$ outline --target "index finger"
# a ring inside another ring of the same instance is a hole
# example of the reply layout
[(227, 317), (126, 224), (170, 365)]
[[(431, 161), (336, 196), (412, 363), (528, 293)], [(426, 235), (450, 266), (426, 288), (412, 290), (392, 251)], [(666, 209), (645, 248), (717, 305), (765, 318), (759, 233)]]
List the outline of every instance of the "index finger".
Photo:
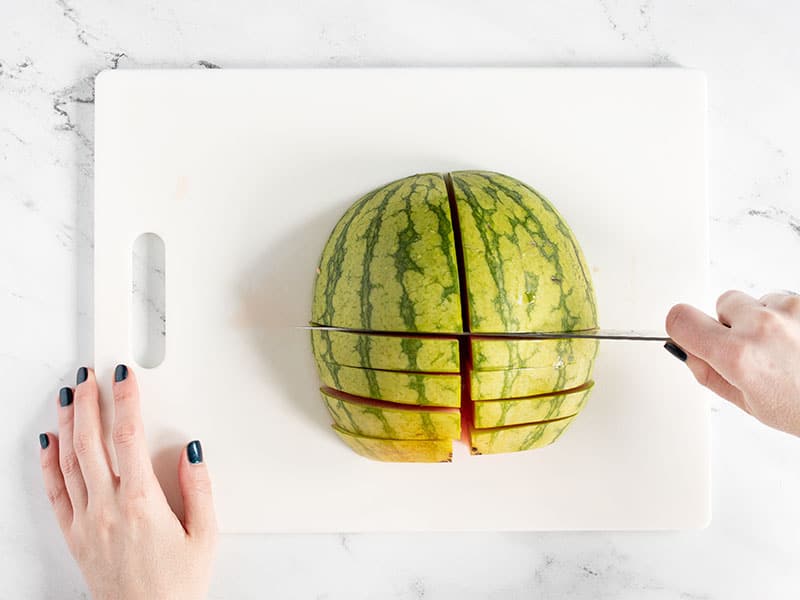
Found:
[(728, 372), (726, 358), (731, 338), (731, 330), (720, 322), (692, 306), (685, 304), (677, 304), (669, 312), (666, 319), (666, 329), (671, 338), (686, 351), (704, 360), (723, 376)]
[(124, 365), (118, 365), (115, 370), (113, 388), (114, 405), (115, 409), (112, 438), (117, 457), (121, 488), (133, 495), (140, 495), (155, 478), (145, 439), (137, 384), (134, 374)]
[(759, 302), (766, 307), (777, 311), (782, 312), (791, 317), (800, 318), (800, 296), (792, 293), (770, 293), (760, 297)]
[(716, 309), (719, 317), (719, 321), (727, 326), (734, 327), (742, 322), (747, 320), (747, 316), (751, 314), (756, 309), (761, 309), (762, 305), (758, 300), (743, 292), (736, 290), (729, 290), (720, 296), (717, 301)]

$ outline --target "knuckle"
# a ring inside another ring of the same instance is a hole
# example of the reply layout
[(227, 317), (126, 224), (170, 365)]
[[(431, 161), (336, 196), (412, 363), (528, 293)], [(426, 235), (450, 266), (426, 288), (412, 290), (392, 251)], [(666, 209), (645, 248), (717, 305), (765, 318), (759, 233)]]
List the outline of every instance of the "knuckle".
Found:
[(55, 486), (47, 489), (47, 497), (51, 505), (55, 507), (64, 498), (65, 492), (65, 488), (61, 486)]
[(72, 451), (66, 451), (60, 458), (60, 465), (62, 472), (65, 477), (73, 477), (79, 474), (80, 471), (79, 464), (76, 454)]
[(766, 308), (757, 311), (753, 317), (754, 333), (759, 337), (763, 337), (771, 334), (780, 328), (782, 319), (779, 314), (772, 310)]
[(90, 546), (86, 541), (83, 536), (77, 533), (73, 533), (67, 541), (71, 553), (78, 564), (85, 564), (90, 562), (91, 552)]
[(90, 453), (93, 449), (95, 445), (94, 437), (84, 430), (74, 433), (73, 446), (75, 454), (79, 456), (84, 456)]
[(100, 531), (105, 532), (114, 529), (118, 521), (118, 516), (115, 510), (109, 507), (104, 506), (96, 508), (93, 512), (92, 519), (95, 525)]
[(147, 521), (150, 517), (150, 505), (145, 491), (138, 491), (136, 492), (131, 492), (133, 495), (126, 498), (123, 509), (126, 522), (140, 522)]
[(211, 497), (212, 493), (211, 485), (209, 481), (205, 480), (206, 481), (198, 481), (194, 482), (193, 487), (194, 492), (198, 495), (204, 497)]
[(748, 355), (747, 346), (742, 342), (737, 340), (729, 343), (725, 350), (725, 359), (727, 366), (729, 372), (736, 377), (740, 377), (746, 373), (747, 353)]
[(139, 476), (137, 476), (126, 480), (122, 480), (120, 487), (121, 496), (124, 504), (129, 504), (133, 505), (139, 503), (150, 502), (151, 496), (151, 486), (147, 484), (146, 480)]
[(671, 333), (680, 329), (683, 322), (685, 322), (688, 316), (688, 306), (684, 304), (677, 304), (670, 309), (666, 318), (666, 328), (668, 333)]
[(122, 421), (114, 425), (112, 432), (112, 439), (115, 445), (123, 447), (129, 447), (133, 445), (138, 438), (138, 428), (135, 422), (129, 421)]
[(800, 315), (800, 296), (791, 295), (786, 298), (785, 303), (786, 309), (791, 315), (796, 316)]
[(192, 490), (197, 494), (201, 496), (211, 496), (212, 492), (212, 488), (210, 479), (205, 474), (194, 477), (191, 483)]
[(43, 471), (50, 471), (54, 469), (58, 463), (58, 459), (53, 456), (53, 453), (43, 453), (40, 461), (41, 467)]
[(116, 402), (125, 402), (130, 399), (132, 394), (128, 386), (123, 384), (119, 384), (114, 386), (113, 391), (113, 397)]

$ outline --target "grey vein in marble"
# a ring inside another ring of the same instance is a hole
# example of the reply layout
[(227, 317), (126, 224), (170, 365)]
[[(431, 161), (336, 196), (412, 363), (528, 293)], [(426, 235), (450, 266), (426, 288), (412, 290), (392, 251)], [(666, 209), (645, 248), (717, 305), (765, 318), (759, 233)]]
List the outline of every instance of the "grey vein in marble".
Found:
[(769, 207), (765, 209), (751, 209), (747, 211), (747, 215), (751, 216), (764, 218), (781, 224), (787, 225), (796, 235), (800, 236), (800, 218), (797, 217), (782, 209), (774, 207)]

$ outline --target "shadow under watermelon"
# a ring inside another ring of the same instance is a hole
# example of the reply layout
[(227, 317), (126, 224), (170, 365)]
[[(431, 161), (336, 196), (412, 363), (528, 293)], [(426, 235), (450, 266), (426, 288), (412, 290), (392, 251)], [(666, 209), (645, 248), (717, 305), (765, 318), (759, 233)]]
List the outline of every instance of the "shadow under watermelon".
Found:
[(320, 384), (313, 359), (309, 332), (298, 328), (308, 324), (311, 317), (311, 304), (314, 281), (321, 251), (333, 228), (347, 208), (347, 204), (332, 210), (321, 212), (280, 239), (270, 240), (264, 251), (243, 273), (239, 280), (241, 307), (240, 318), (236, 326), (241, 329), (255, 353), (259, 356), (264, 367), (265, 390), (277, 390), (279, 397), (264, 399), (269, 402), (287, 402), (290, 410), (298, 412), (300, 416), (330, 430), (331, 419), (319, 394)]

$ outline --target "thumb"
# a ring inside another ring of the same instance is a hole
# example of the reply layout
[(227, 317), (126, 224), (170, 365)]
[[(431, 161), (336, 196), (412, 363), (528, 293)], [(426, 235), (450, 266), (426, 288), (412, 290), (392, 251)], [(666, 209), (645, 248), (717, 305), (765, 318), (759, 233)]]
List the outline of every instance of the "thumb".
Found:
[(216, 521), (211, 488), (211, 483), (207, 467), (203, 459), (203, 451), (199, 440), (194, 440), (187, 445), (186, 452), (182, 453), (179, 465), (179, 481), (184, 507), (184, 527), (190, 537), (212, 539), (216, 533)]

